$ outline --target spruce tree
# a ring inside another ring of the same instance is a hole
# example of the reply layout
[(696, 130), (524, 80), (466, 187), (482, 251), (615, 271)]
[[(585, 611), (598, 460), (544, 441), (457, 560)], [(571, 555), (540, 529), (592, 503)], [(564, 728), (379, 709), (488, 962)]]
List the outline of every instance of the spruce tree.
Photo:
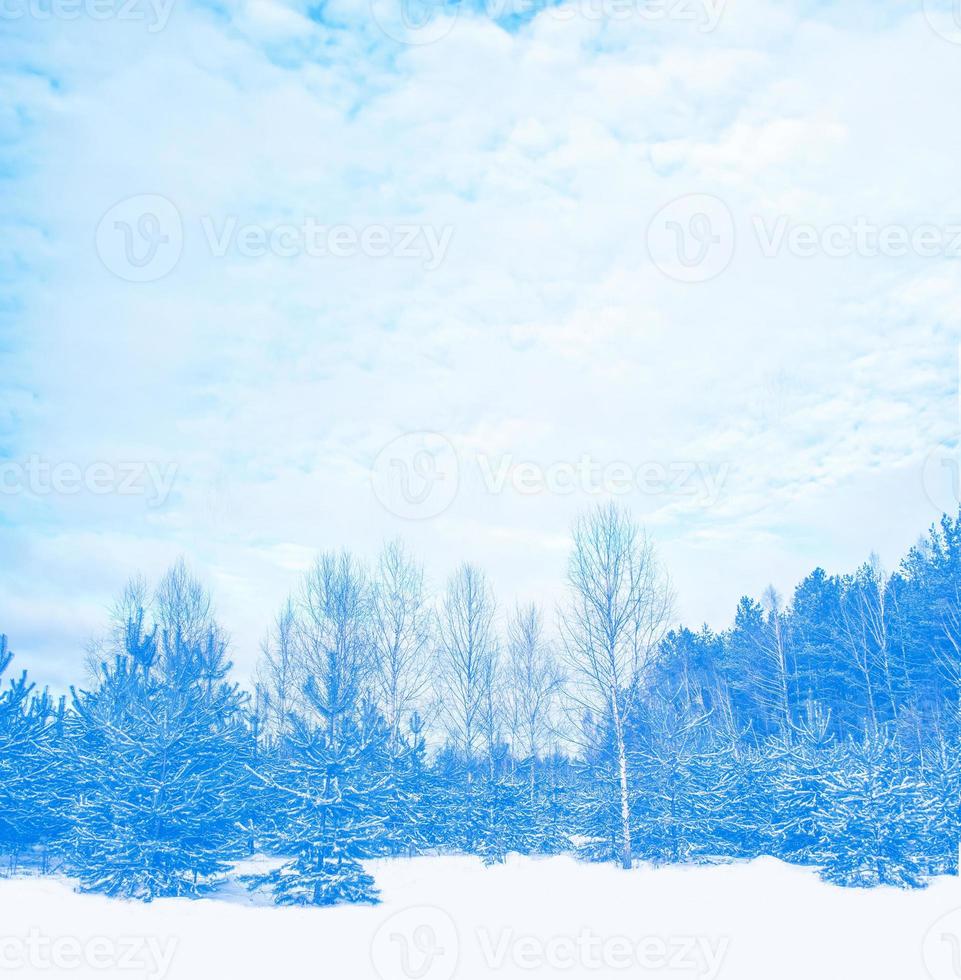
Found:
[(311, 680), (305, 686), (305, 697), (323, 722), (316, 724), (295, 716), (284, 761), (271, 774), (258, 774), (283, 811), (283, 818), (275, 823), (271, 848), (289, 858), (280, 868), (246, 879), (253, 888), (269, 888), (277, 904), (322, 906), (343, 903), (373, 903), (379, 900), (373, 879), (363, 868), (361, 860), (386, 853), (389, 848), (385, 827), (393, 789), (391, 785), (387, 727), (369, 704), (356, 717), (345, 711)]
[(83, 889), (148, 900), (162, 896), (195, 895), (215, 883), (229, 869), (231, 859), (239, 854), (238, 823), (246, 794), (240, 761), (244, 740), (241, 694), (224, 679), (229, 667), (218, 639), (211, 633), (203, 646), (172, 636), (144, 632), (140, 615), (127, 627), (126, 653), (100, 666), (95, 690), (73, 692), (73, 713), (70, 723), (69, 756), (78, 776), (68, 851), (69, 867), (79, 878)]
[[(15, 871), (24, 855), (30, 854), (42, 870), (46, 869), (52, 850), (58, 846), (65, 829), (62, 801), (72, 776), (69, 768), (63, 765), (61, 756), (64, 710), (63, 698), (55, 704), (47, 692), (38, 693), (25, 672), (10, 680), (5, 690), (0, 691), (0, 853), (6, 854), (10, 870)], [(5, 636), (0, 635), (0, 678), (14, 660)]]
[(827, 861), (830, 853), (827, 823), (829, 815), (829, 779), (842, 768), (842, 752), (832, 733), (828, 712), (810, 707), (804, 721), (791, 736), (784, 736), (772, 746), (775, 768), (775, 785), (777, 812), (774, 828), (776, 853), (790, 863), (821, 865)]
[(822, 872), (826, 879), (839, 884), (853, 886), (893, 885), (899, 887), (920, 887), (924, 885), (925, 863), (922, 851), (923, 818), (911, 801), (918, 799), (916, 787), (887, 734), (879, 732), (866, 734), (860, 739), (851, 739), (845, 747), (839, 767), (827, 774), (828, 790), (823, 821), (827, 838), (827, 862)]

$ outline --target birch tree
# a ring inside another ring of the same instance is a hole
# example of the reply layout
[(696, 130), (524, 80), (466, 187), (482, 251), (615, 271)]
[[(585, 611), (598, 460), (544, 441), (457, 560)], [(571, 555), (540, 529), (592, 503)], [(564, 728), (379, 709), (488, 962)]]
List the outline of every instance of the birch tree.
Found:
[(469, 764), (475, 760), (486, 739), (490, 741), (491, 731), (490, 707), (497, 662), (497, 643), (494, 625), (495, 605), (490, 587), (483, 572), (469, 564), (465, 564), (450, 578), (440, 610), (438, 628), (438, 651), (436, 661), (436, 683), (440, 714), (448, 737)]
[(378, 701), (391, 734), (392, 745), (396, 746), (404, 725), (421, 706), (430, 685), (430, 646), (432, 638), (432, 612), (427, 601), (423, 571), (405, 551), (401, 544), (395, 540), (385, 547), (380, 558), (372, 605), (372, 642), (376, 665), (374, 685)]
[(640, 672), (648, 657), (667, 630), (672, 607), (672, 590), (656, 558), (652, 543), (628, 513), (611, 504), (601, 506), (574, 522), (573, 545), (568, 568), (569, 600), (561, 618), (565, 658), (573, 680), (572, 695), (581, 709), (609, 720), (615, 744), (617, 795), (619, 805), (621, 864), (625, 869), (632, 867), (633, 855), (630, 820), (632, 792), (625, 740), (625, 722), (637, 693)]
[(517, 607), (508, 624), (507, 661), (505, 675), (505, 695), (515, 758), (530, 761), (530, 793), (532, 801), (535, 793), (536, 761), (545, 750), (556, 725), (555, 710), (563, 681), (563, 675), (552, 648), (545, 637), (541, 613), (534, 604)]

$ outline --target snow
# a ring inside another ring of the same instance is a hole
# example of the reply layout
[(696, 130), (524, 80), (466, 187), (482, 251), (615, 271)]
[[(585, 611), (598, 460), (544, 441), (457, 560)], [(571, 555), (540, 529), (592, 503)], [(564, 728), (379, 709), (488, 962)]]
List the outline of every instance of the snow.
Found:
[[(126, 977), (156, 980), (193, 980), (288, 977), (339, 980), (476, 980), (489, 975), (505, 978), (657, 977), (744, 980), (846, 980), (863, 977), (875, 980), (956, 980), (961, 941), (961, 878), (939, 878), (922, 891), (842, 889), (820, 881), (814, 872), (769, 859), (715, 866), (620, 869), (613, 865), (585, 864), (568, 857), (538, 859), (511, 857), (505, 865), (488, 867), (471, 857), (423, 857), (367, 862), (384, 898), (381, 905), (326, 908), (273, 907), (265, 895), (248, 893), (237, 881), (228, 882), (215, 896), (198, 900), (164, 899), (145, 904), (76, 893), (70, 880), (56, 877), (26, 877), (0, 880), (0, 965), (19, 976)], [(245, 874), (270, 862), (254, 860), (236, 869)]]

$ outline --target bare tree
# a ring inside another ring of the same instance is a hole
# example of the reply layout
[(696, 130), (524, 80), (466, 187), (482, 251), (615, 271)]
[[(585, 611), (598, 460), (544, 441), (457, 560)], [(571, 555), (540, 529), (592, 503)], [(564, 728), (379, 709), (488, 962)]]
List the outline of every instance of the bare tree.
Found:
[(656, 559), (653, 545), (626, 512), (611, 504), (603, 505), (575, 522), (568, 577), (571, 598), (561, 617), (565, 657), (573, 680), (572, 695), (581, 709), (609, 719), (615, 743), (617, 764), (616, 781), (620, 807), (621, 861), (624, 868), (632, 867), (633, 855), (630, 822), (631, 787), (623, 727), (638, 689), (639, 675), (649, 655), (663, 637), (669, 623), (673, 600), (670, 586)]
[(268, 631), (261, 645), (262, 660), (257, 672), (257, 684), (260, 712), (264, 720), (267, 735), (276, 739), (282, 744), (290, 731), (293, 717), (299, 705), (303, 672), (297, 644), (296, 615), (292, 602), (289, 598), (276, 617), (273, 628)]
[(773, 691), (763, 689), (768, 685), (762, 684), (762, 694), (775, 704), (785, 732), (790, 733), (793, 728), (793, 722), (790, 704), (789, 683), (790, 670), (788, 660), (788, 641), (781, 597), (773, 585), (769, 585), (763, 596), (763, 603), (767, 616), (766, 628), (762, 638), (762, 651), (770, 665)]
[(895, 724), (899, 722), (898, 698), (895, 691), (893, 657), (893, 646), (890, 634), (890, 611), (888, 607), (888, 577), (877, 554), (872, 552), (861, 573), (863, 614), (878, 657), (884, 679), (885, 690)]
[(372, 641), (376, 659), (375, 690), (391, 734), (392, 742), (396, 745), (404, 723), (420, 708), (430, 685), (431, 667), (432, 612), (427, 602), (422, 569), (411, 559), (399, 542), (395, 541), (385, 547), (380, 558), (372, 605)]
[(556, 731), (555, 707), (563, 684), (563, 673), (551, 647), (544, 635), (543, 618), (534, 603), (516, 608), (508, 624), (507, 660), (506, 671), (506, 698), (515, 753), (520, 758), (533, 758), (547, 750), (550, 738)]
[(494, 626), (495, 603), (485, 576), (477, 567), (465, 564), (450, 578), (439, 616), (436, 667), (436, 687), (442, 720), (451, 741), (464, 755), (468, 763), (476, 759), (485, 741), (490, 742), (496, 722), (493, 695), (498, 650)]
[(320, 556), (305, 577), (296, 605), (296, 631), (303, 682), (302, 688), (308, 703), (320, 717), (332, 738), (338, 730), (340, 721), (356, 708), (373, 674), (375, 661), (371, 640), (371, 590), (366, 572), (347, 551), (338, 554), (326, 553)]
[(153, 594), (151, 609), (154, 620), (171, 644), (179, 637), (180, 641), (190, 646), (204, 644), (212, 632), (220, 632), (215, 623), (212, 600), (209, 591), (189, 570), (185, 562), (181, 557), (162, 577)]
[(563, 683), (563, 674), (551, 648), (544, 636), (542, 618), (537, 606), (530, 604), (516, 609), (508, 624), (507, 663), (505, 674), (505, 695), (515, 757), (530, 760), (530, 792), (532, 800), (536, 791), (536, 763), (541, 754), (547, 750), (549, 739), (556, 730), (555, 708)]
[(888, 580), (878, 556), (872, 552), (868, 562), (862, 565), (854, 574), (842, 580), (837, 627), (841, 650), (855, 667), (863, 680), (871, 730), (878, 729), (880, 708), (875, 674), (880, 673), (884, 695), (894, 721), (899, 722), (898, 698), (895, 691), (892, 640), (890, 634), (890, 611), (888, 607)]
[(182, 557), (167, 570), (153, 590), (142, 575), (132, 577), (110, 607), (107, 632), (89, 641), (86, 647), (86, 667), (91, 678), (96, 677), (103, 661), (131, 652), (132, 627), (153, 635), (156, 645), (158, 667), (164, 666), (179, 648), (189, 648), (201, 653), (210, 683), (222, 675), (229, 666), (227, 659), (229, 636), (216, 620), (212, 597), (206, 586), (190, 571)]

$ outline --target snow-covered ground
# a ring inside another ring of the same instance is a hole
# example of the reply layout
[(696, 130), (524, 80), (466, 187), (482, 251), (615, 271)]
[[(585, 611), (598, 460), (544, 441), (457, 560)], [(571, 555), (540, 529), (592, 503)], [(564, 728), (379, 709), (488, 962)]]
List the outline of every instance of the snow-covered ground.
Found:
[(383, 893), (381, 906), (322, 909), (275, 908), (231, 883), (217, 897), (200, 900), (161, 900), (148, 905), (77, 894), (65, 879), (26, 877), (0, 881), (0, 972), (16, 976), (124, 977), (160, 980), (237, 980), (241, 978), (329, 978), (333, 980), (479, 980), (487, 975), (502, 978), (658, 977), (739, 980), (961, 980), (961, 878), (942, 878), (923, 891), (845, 890), (822, 883), (814, 873), (765, 858), (745, 864), (622, 871), (613, 866), (581, 864), (569, 858), (512, 859), (505, 865), (486, 868), (475, 858), (388, 859), (369, 864)]

